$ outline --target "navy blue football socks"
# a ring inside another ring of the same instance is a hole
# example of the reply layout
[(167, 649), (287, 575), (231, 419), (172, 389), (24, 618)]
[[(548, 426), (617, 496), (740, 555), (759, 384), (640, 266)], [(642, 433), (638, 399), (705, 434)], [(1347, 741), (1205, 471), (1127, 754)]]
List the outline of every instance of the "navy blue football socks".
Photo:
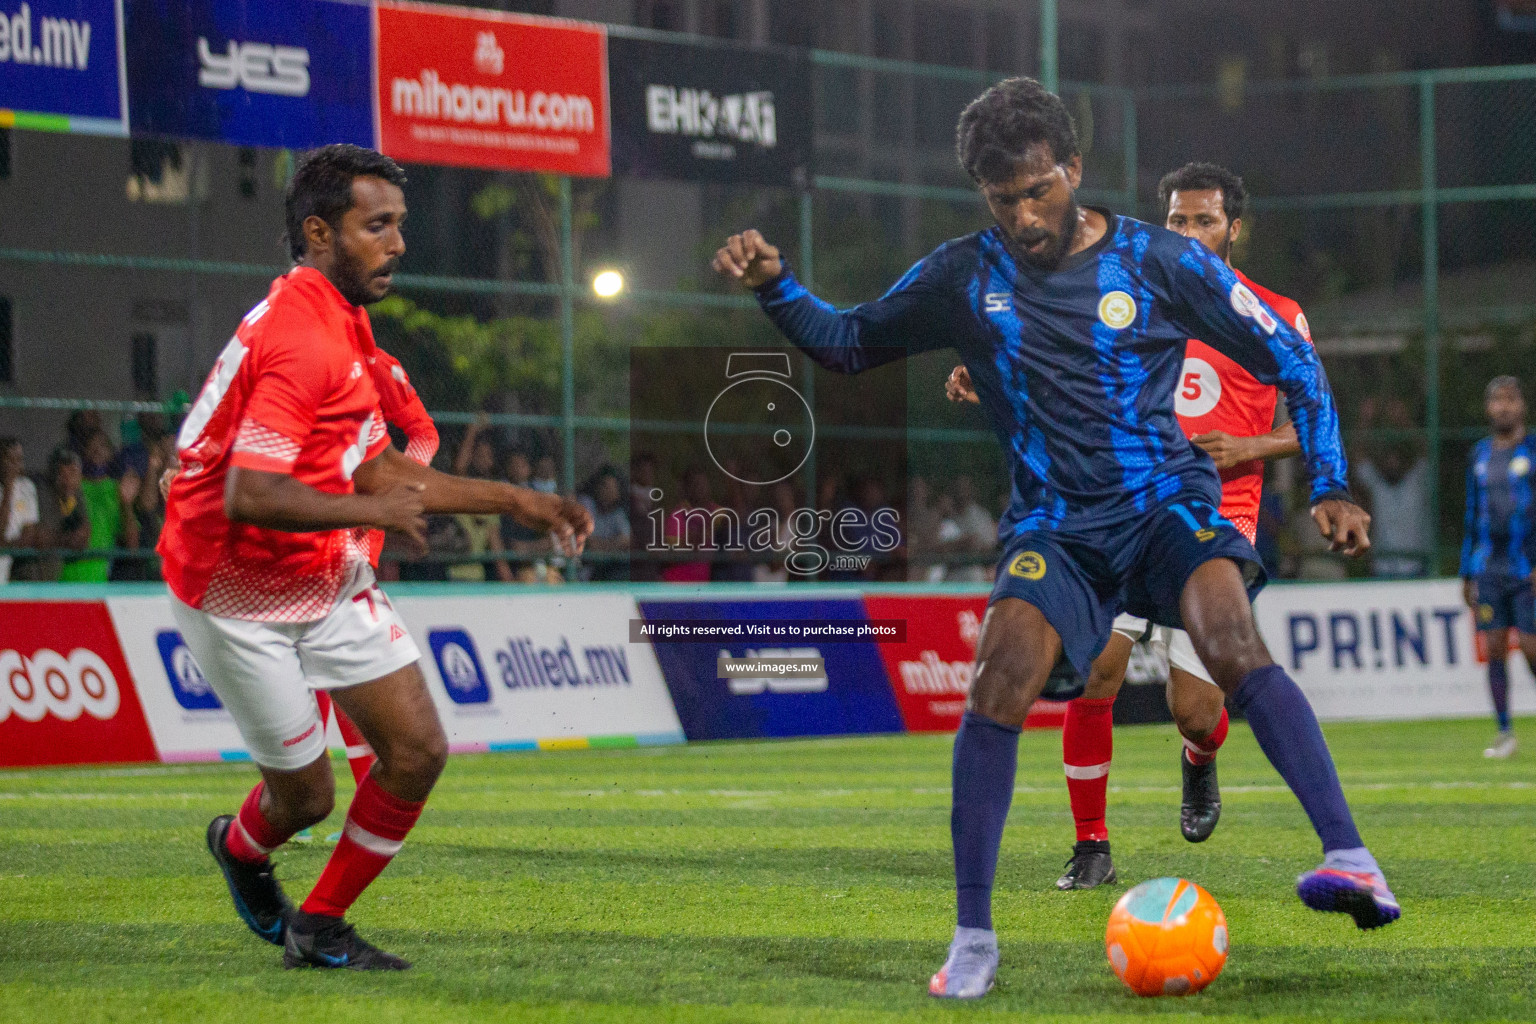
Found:
[(1343, 793), (1331, 755), (1312, 708), (1299, 687), (1279, 665), (1270, 665), (1248, 673), (1231, 696), (1234, 704), (1243, 712), (1262, 750), (1300, 802), (1322, 841), (1324, 852), (1361, 848), (1362, 842)]
[[(1506, 659), (1498, 656), (1499, 652), (1490, 649), (1488, 669), (1489, 686), (1500, 731), (1508, 731), (1511, 727), (1508, 703), (1508, 680)], [(1503, 631), (1496, 634), (1497, 639), (1503, 640)]]
[(992, 930), (991, 893), (1003, 832), (1014, 789), (1020, 728), (1003, 725), (977, 713), (965, 712), (954, 743), (951, 826), (955, 866), (959, 927)]

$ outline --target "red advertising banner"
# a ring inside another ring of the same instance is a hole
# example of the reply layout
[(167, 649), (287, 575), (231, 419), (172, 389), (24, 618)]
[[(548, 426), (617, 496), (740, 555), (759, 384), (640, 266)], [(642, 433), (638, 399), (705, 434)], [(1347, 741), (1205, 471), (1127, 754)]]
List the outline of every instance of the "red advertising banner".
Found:
[(0, 766), (149, 761), (158, 759), (150, 732), (105, 605), (99, 602), (6, 602), (0, 620)]
[(443, 6), (383, 0), (376, 5), (377, 68), (376, 81), (380, 150), (397, 159), (410, 162), (593, 176), (610, 175), (610, 128), (605, 32), (601, 26)]
[[(914, 732), (951, 732), (958, 729), (968, 693), (979, 634), (986, 607), (986, 595), (970, 597), (866, 596), (864, 602), (869, 618), (907, 620), (907, 642), (877, 644), (907, 731)], [(1023, 724), (1028, 728), (1059, 728), (1064, 720), (1066, 703), (1038, 700)]]

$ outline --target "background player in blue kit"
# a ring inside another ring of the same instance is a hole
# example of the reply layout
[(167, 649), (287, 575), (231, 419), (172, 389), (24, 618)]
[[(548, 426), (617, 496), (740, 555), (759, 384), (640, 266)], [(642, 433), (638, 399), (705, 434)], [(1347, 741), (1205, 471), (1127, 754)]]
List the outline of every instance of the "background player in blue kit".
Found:
[(1460, 568), (1466, 601), (1485, 642), (1488, 655), (1489, 685), (1499, 730), (1497, 740), (1483, 752), (1487, 758), (1506, 758), (1516, 753), (1517, 745), (1509, 714), (1507, 664), (1510, 628), (1517, 630), (1521, 649), (1536, 673), (1536, 617), (1533, 613), (1532, 573), (1536, 566), (1536, 523), (1532, 523), (1532, 472), (1536, 465), (1536, 445), (1526, 433), (1526, 408), (1521, 385), (1515, 376), (1499, 376), (1490, 381), (1485, 390), (1485, 408), (1494, 433), (1476, 444), (1469, 463), (1466, 487), (1465, 529)]
[(717, 272), (753, 288), (769, 317), (790, 340), (826, 368), (853, 373), (933, 348), (956, 348), (1009, 459), (1013, 500), (998, 529), (1004, 553), (982, 631), (968, 707), (954, 745), (952, 823), (959, 919), (947, 961), (929, 984), (932, 995), (973, 999), (989, 991), (999, 962), (990, 891), (1014, 785), (1019, 727), (1062, 652), (1084, 676), (1121, 610), (1189, 631), (1201, 661), (1248, 719), (1260, 746), (1299, 799), (1323, 842), (1325, 864), (1298, 879), (1298, 892), (1309, 907), (1349, 913), (1363, 929), (1395, 921), (1400, 908), (1355, 827), (1317, 720), (1299, 688), (1270, 657), (1255, 626), (1249, 601), (1264, 577), (1250, 542), (1218, 514), (1220, 484), (1209, 457), (1189, 444), (1174, 416), (1174, 391), (1187, 337), (1198, 337), (1284, 390), (1311, 481), (1314, 520), (1335, 549), (1354, 554), (1369, 548), (1367, 515), (1349, 498), (1337, 415), (1325, 375), (1310, 345), (1270, 310), (1207, 247), (1163, 229), (1076, 203), (1083, 165), (1073, 125), (1060, 99), (1031, 79), (1013, 78), (992, 87), (967, 107), (956, 130), (959, 160), (980, 187), (997, 226), (947, 243), (914, 266), (883, 298), (842, 312), (809, 294), (756, 230), (732, 236), (713, 259)]

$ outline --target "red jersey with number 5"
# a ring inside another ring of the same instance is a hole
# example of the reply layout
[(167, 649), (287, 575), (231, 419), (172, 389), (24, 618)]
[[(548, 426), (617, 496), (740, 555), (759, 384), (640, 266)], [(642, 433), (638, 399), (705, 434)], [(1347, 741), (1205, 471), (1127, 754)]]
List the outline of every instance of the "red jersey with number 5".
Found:
[[(1279, 393), (1276, 387), (1265, 385), (1231, 359), (1194, 338), (1188, 341), (1176, 399), (1176, 413), (1186, 435), (1192, 438), (1216, 430), (1239, 438), (1268, 434), (1273, 428)], [(1223, 483), (1221, 512), (1252, 541), (1255, 537), (1262, 491), (1264, 466), (1256, 459), (1219, 472)], [(1267, 305), (1310, 342), (1309, 326), (1299, 304), (1264, 288), (1236, 270), (1237, 277)]]
[(211, 615), (267, 622), (306, 622), (324, 618), (369, 559), (367, 529), (291, 533), (231, 522), (224, 510), (225, 481), (230, 466), (288, 475), (329, 495), (353, 493), (353, 472), (389, 444), (379, 396), (367, 366), (376, 349), (366, 311), (348, 303), (320, 271), (300, 266), (274, 281), (267, 297), (245, 316), (187, 415), (176, 441), (182, 467), (172, 483), (159, 550), (167, 583), (178, 599)]

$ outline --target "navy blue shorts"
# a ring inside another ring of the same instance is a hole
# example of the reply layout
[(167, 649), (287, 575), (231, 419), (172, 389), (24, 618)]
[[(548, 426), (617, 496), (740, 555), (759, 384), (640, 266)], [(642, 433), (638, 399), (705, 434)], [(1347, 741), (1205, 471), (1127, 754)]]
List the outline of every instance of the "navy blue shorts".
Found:
[(1512, 626), (1525, 634), (1536, 634), (1536, 603), (1533, 599), (1532, 584), (1528, 578), (1500, 573), (1477, 576), (1474, 580), (1478, 604), (1476, 612), (1476, 628), (1480, 630), (1502, 630)]
[(1122, 610), (1170, 627), (1183, 628), (1178, 605), (1186, 582), (1198, 566), (1216, 558), (1230, 558), (1238, 564), (1252, 601), (1266, 581), (1262, 564), (1251, 543), (1202, 496), (1184, 491), (1139, 518), (1104, 531), (1032, 530), (1014, 537), (1005, 547), (989, 604), (1005, 597), (1019, 598), (1038, 608), (1062, 638), (1065, 656), (1078, 673), (1087, 677), (1091, 664), (1107, 643), (1113, 620)]

